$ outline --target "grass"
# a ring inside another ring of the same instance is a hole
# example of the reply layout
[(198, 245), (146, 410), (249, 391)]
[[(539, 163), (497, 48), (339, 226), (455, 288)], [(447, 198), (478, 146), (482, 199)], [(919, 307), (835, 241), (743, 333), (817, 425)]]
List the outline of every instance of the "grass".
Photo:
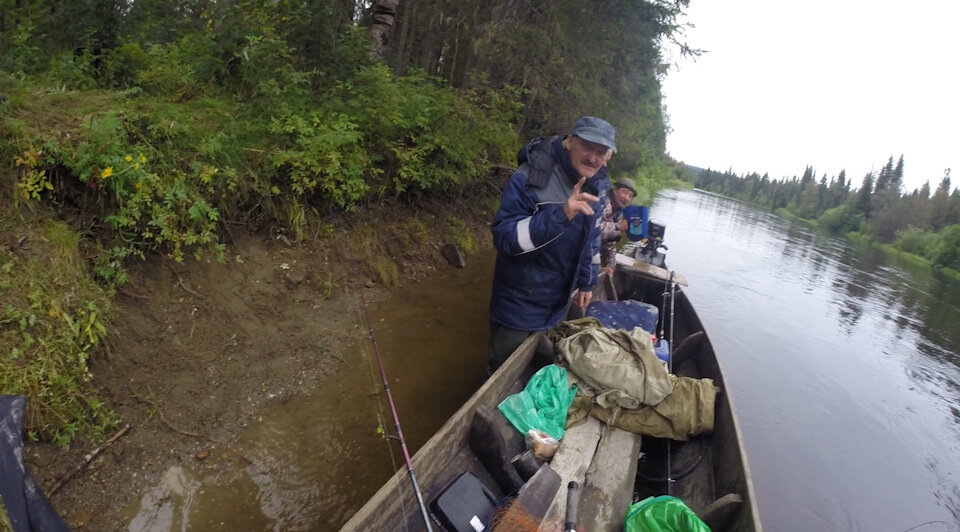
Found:
[(85, 433), (98, 437), (118, 422), (116, 416), (90, 383), (89, 363), (92, 357), (99, 356), (110, 319), (110, 292), (94, 282), (80, 253), (81, 237), (64, 222), (29, 215), (21, 219), (19, 209), (12, 207), (0, 215), (0, 233), (9, 235), (0, 251), (0, 355), (0, 392), (7, 394), (22, 394), (28, 396), (25, 424), (29, 437), (65, 444), (78, 434)]

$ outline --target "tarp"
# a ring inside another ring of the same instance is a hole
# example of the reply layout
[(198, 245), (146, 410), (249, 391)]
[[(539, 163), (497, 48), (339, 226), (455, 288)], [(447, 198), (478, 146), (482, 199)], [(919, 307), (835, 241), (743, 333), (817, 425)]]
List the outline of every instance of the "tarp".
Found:
[(579, 380), (575, 382), (584, 394), (594, 396), (599, 404), (605, 407), (637, 408), (643, 405), (656, 405), (672, 392), (672, 385), (666, 366), (656, 356), (650, 334), (639, 327), (629, 330), (607, 329), (595, 318), (582, 318), (561, 323), (547, 334), (554, 344), (559, 357)]
[(561, 323), (549, 333), (560, 359), (569, 366), (569, 375), (580, 391), (567, 416), (567, 429), (591, 415), (608, 424), (634, 433), (683, 441), (690, 437), (713, 431), (716, 389), (711, 378), (695, 379), (668, 374), (665, 364), (656, 357), (649, 334), (637, 327), (631, 331), (604, 328), (595, 318), (582, 318)]
[[(46, 531), (57, 532), (70, 530), (56, 512), (26, 468), (23, 459), (23, 418), (27, 399), (23, 396), (0, 395), (0, 494), (6, 514), (6, 519), (14, 532)], [(0, 515), (0, 527), (4, 516)]]

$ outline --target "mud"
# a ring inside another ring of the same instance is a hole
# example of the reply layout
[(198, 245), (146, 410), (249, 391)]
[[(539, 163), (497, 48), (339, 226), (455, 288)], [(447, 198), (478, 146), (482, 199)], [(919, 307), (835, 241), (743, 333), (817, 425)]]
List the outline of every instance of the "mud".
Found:
[[(367, 335), (358, 318), (360, 282), (368, 303), (375, 304), (392, 290), (376, 263), (388, 256), (406, 286), (423, 280), (439, 268), (450, 268), (440, 249), (451, 241), (443, 223), (428, 215), (417, 227), (426, 229), (426, 239), (400, 238), (404, 245), (382, 248), (356, 245), (356, 235), (345, 234), (303, 244), (270, 232), (242, 235), (235, 231), (224, 262), (208, 259), (177, 263), (158, 257), (131, 269), (131, 281), (116, 294), (115, 332), (92, 369), (95, 384), (131, 429), (49, 498), (57, 510), (74, 530), (125, 530), (130, 524), (130, 507), (136, 508), (142, 496), (156, 486), (158, 479), (181, 467), (201, 470), (249, 460), (234, 442), (266, 407), (279, 405), (308, 393), (336, 377), (344, 365), (356, 363), (343, 349)], [(81, 438), (65, 449), (42, 443), (28, 445), (25, 458), (30, 469), (47, 493), (98, 444)], [(477, 207), (460, 212), (471, 235), (486, 246), (489, 213)]]

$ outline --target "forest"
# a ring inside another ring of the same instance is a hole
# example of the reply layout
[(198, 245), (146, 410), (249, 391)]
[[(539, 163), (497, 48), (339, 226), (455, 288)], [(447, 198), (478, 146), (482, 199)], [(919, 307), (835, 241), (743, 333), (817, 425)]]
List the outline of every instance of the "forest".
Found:
[(110, 299), (127, 281), (130, 266), (148, 259), (183, 261), (195, 257), (225, 257), (225, 239), (234, 231), (273, 228), (298, 239), (331, 237), (376, 216), (382, 206), (419, 206), (439, 197), (494, 203), (505, 173), (514, 167), (516, 150), (531, 137), (566, 132), (580, 115), (598, 115), (616, 125), (618, 153), (611, 163), (612, 174), (632, 176), (641, 192), (638, 201), (650, 201), (652, 191), (675, 176), (679, 167), (665, 154), (667, 123), (661, 103), (661, 80), (667, 69), (663, 46), (696, 55), (683, 41), (685, 0), (534, 1), (530, 0), (89, 0), (0, 0), (0, 243), (0, 352), (0, 392), (28, 395), (27, 430), (31, 438), (65, 444), (80, 434), (101, 435), (119, 423), (109, 404), (90, 386), (90, 360), (104, 356), (104, 340), (116, 326)]
[(960, 191), (951, 185), (950, 169), (945, 170), (942, 181), (932, 190), (929, 182), (910, 192), (904, 190), (903, 180), (905, 163), (902, 154), (895, 163), (892, 155), (878, 172), (864, 174), (859, 187), (855, 187), (844, 171), (828, 179), (826, 173), (817, 178), (814, 168), (807, 166), (800, 177), (773, 179), (767, 174), (750, 173), (743, 175), (706, 169), (687, 167), (683, 176), (698, 188), (722, 194), (764, 207), (772, 212), (813, 221), (828, 232), (876, 242), (884, 246), (924, 258), (936, 267), (960, 271)]

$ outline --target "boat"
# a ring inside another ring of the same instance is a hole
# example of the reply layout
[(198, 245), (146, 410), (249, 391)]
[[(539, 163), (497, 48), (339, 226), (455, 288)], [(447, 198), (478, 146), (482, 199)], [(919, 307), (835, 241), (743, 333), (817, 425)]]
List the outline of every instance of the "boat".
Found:
[[(521, 510), (528, 513), (525, 530), (565, 530), (567, 498), (575, 487), (580, 497), (577, 507), (580, 530), (622, 530), (625, 513), (632, 501), (668, 494), (679, 498), (714, 530), (757, 531), (762, 530), (740, 430), (730, 395), (726, 392), (721, 367), (704, 327), (682, 287), (687, 283), (680, 275), (622, 254), (612, 277), (602, 273), (593, 300), (633, 299), (663, 306), (664, 329), (673, 333), (672, 372), (677, 375), (712, 379), (717, 389), (713, 432), (682, 443), (633, 434), (592, 421), (568, 429), (552, 462), (538, 468), (514, 496), (516, 501), (526, 496)], [(532, 375), (553, 360), (543, 354), (544, 332), (531, 335), (471, 397), (413, 456), (411, 462), (422, 498), (417, 498), (408, 470), (398, 470), (341, 528), (346, 531), (424, 530), (429, 518), (433, 530), (480, 530), (489, 525), (490, 515), (474, 521), (474, 528), (450, 526), (437, 515), (444, 495), (460, 484), (464, 476), (481, 485), (466, 488), (465, 500), (489, 498), (496, 504), (511, 500), (503, 487), (504, 467), (491, 462), (491, 455), (514, 452), (500, 448), (495, 452), (475, 442), (477, 435), (503, 434), (505, 420), (496, 407), (505, 398), (522, 390)], [(506, 447), (510, 437), (504, 437), (495, 446)], [(520, 471), (519, 454), (513, 464)], [(568, 317), (578, 318), (574, 309)], [(495, 524), (493, 530), (507, 530)]]

